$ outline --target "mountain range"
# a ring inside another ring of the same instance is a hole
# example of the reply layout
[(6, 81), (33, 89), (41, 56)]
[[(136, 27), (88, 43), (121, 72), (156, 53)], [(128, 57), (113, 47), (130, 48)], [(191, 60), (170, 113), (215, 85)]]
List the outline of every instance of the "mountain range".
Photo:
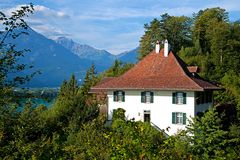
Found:
[(88, 45), (84, 44), (79, 44), (70, 39), (68, 39), (65, 37), (60, 37), (54, 41), (56, 41), (56, 42), (64, 47), (68, 50), (77, 55), (79, 58), (84, 59), (90, 60), (93, 63), (97, 65), (97, 69), (100, 70), (104, 70), (110, 67), (112, 63), (117, 57), (108, 52), (104, 50), (99, 50), (92, 47)]
[(34, 66), (33, 69), (24, 70), (22, 74), (28, 74), (34, 71), (39, 71), (42, 73), (40, 75), (36, 75), (30, 82), (25, 85), (25, 87), (59, 87), (64, 79), (69, 79), (72, 74), (75, 74), (80, 84), (85, 76), (86, 70), (93, 64), (95, 65), (98, 73), (102, 72), (111, 66), (116, 59), (120, 60), (127, 63), (136, 63), (137, 59), (137, 52), (138, 48), (130, 51), (122, 53), (118, 55), (114, 55), (104, 50), (96, 49), (88, 45), (84, 44), (79, 44), (70, 39), (64, 37), (60, 37), (55, 40), (49, 39), (33, 30), (30, 27), (27, 31), (28, 35), (23, 34), (17, 38), (13, 40), (9, 40), (10, 43), (16, 44), (18, 50), (27, 49), (31, 52), (26, 52), (24, 57), (20, 59), (19, 63), (28, 64)]

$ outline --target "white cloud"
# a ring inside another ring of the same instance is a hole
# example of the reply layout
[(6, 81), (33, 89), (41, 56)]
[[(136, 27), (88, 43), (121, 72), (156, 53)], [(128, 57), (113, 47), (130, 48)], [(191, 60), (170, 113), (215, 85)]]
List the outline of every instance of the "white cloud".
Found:
[(70, 35), (65, 33), (65, 32), (58, 28), (45, 24), (47, 25), (36, 25), (32, 27), (33, 29), (39, 33), (40, 33), (52, 39), (56, 39), (55, 38), (60, 36), (64, 36), (68, 37)]
[[(66, 33), (58, 27), (61, 23), (63, 21), (69, 20), (71, 16), (69, 15), (65, 12), (64, 11), (51, 9), (47, 7), (40, 5), (35, 5), (34, 8), (34, 13), (25, 18), (26, 21), (30, 26), (31, 27), (38, 32), (50, 38), (53, 38), (57, 36), (63, 36), (70, 35)], [(27, 4), (20, 4), (22, 5), (17, 5), (13, 7), (4, 9), (4, 13), (9, 16), (13, 11), (20, 9), (21, 6), (25, 6)]]
[(70, 20), (70, 15), (63, 11), (55, 10), (41, 5), (38, 5), (34, 6), (34, 14), (28, 17), (27, 20), (27, 21), (34, 30), (48, 37), (48, 38), (55, 39), (56, 37), (63, 36), (69, 36), (69, 34), (63, 30), (60, 27), (63, 21)]
[(34, 14), (36, 14), (38, 16), (39, 16), (47, 18), (70, 18), (70, 15), (69, 15), (63, 11), (59, 11), (52, 9), (49, 8), (41, 5), (38, 5), (34, 6), (35, 11)]
[(138, 9), (124, 8), (100, 8), (98, 9), (93, 11), (92, 9), (90, 12), (85, 12), (77, 17), (79, 18), (77, 19), (88, 20), (112, 20), (126, 18), (131, 18), (148, 17), (155, 17), (159, 15), (159, 11), (149, 10), (142, 9)]

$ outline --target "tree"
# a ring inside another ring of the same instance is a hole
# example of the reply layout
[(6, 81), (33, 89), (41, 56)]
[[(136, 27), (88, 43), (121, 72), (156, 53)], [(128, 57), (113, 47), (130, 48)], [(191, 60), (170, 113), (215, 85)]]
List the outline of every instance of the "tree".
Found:
[(167, 38), (171, 46), (171, 49), (176, 53), (180, 50), (183, 45), (185, 47), (190, 45), (191, 43), (191, 19), (187, 17), (183, 16), (178, 17), (176, 16), (170, 16), (167, 14), (162, 14), (160, 20), (156, 19), (155, 19), (149, 23), (151, 24), (146, 24), (144, 25), (145, 33), (141, 38), (140, 42), (139, 57), (138, 55), (139, 60), (140, 60), (153, 50), (157, 41), (163, 41)]
[(113, 65), (101, 75), (99, 76), (102, 77), (117, 77), (123, 74), (128, 71), (128, 70), (134, 66), (133, 64), (129, 63), (124, 63), (118, 60), (115, 60)]
[(69, 81), (64, 81), (61, 87), (55, 103), (45, 114), (46, 119), (49, 123), (49, 131), (51, 134), (54, 130), (61, 134), (65, 134), (64, 131), (67, 128), (73, 131), (77, 131), (79, 128), (83, 123), (93, 119), (98, 115), (98, 108), (95, 103), (91, 104), (92, 105), (87, 105), (85, 99), (80, 91), (80, 87), (78, 86), (77, 81), (74, 75), (72, 75)]
[[(2, 12), (0, 12), (0, 20), (1, 24), (5, 30), (1, 32), (0, 33), (0, 97), (1, 97), (0, 101), (0, 105), (4, 105), (5, 104), (11, 100), (11, 88), (19, 85), (24, 83), (30, 79), (35, 73), (31, 74), (32, 75), (21, 76), (17, 76), (13, 78), (10, 77), (11, 74), (22, 71), (28, 67), (24, 64), (19, 64), (18, 61), (19, 58), (22, 57), (27, 50), (19, 50), (21, 51), (16, 50), (16, 45), (14, 44), (8, 43), (9, 40), (13, 40), (15, 39), (22, 34), (27, 34), (26, 30), (28, 27), (27, 23), (25, 22), (24, 17), (28, 16), (29, 13), (33, 13), (33, 6), (31, 3), (30, 5), (22, 6), (17, 10), (13, 12), (11, 16), (7, 16)], [(25, 30), (25, 31), (21, 31), (22, 29)]]
[(198, 117), (194, 119), (193, 120), (188, 127), (187, 134), (190, 141), (189, 141), (191, 145), (190, 150), (192, 153), (193, 158), (198, 159), (226, 159), (224, 158), (231, 159), (237, 159), (237, 157), (236, 146), (231, 144), (233, 139), (233, 137), (229, 137), (228, 132), (222, 128), (222, 123), (220, 115), (217, 113), (215, 109), (210, 109), (209, 111), (205, 113), (202, 117)]
[(219, 22), (227, 22), (228, 19), (227, 14), (224, 9), (219, 8), (217, 7), (218, 8), (213, 8), (207, 9), (203, 11), (199, 11), (197, 15), (195, 15), (195, 21), (193, 29), (193, 35), (195, 43), (199, 44), (200, 48), (200, 53), (205, 54), (208, 52), (210, 52), (210, 45), (211, 43), (209, 42), (211, 37), (208, 33), (212, 29), (212, 25), (213, 25)]
[(80, 91), (81, 96), (84, 98), (85, 102), (88, 102), (90, 104), (94, 101), (95, 97), (93, 96), (95, 95), (89, 94), (89, 92), (92, 86), (93, 87), (98, 82), (99, 82), (100, 79), (97, 77), (97, 73), (94, 65), (93, 63), (92, 65), (87, 71), (85, 76), (84, 83), (83, 83), (81, 88)]
[(152, 19), (154, 20), (149, 23), (151, 24), (144, 24), (145, 34), (141, 37), (140, 44), (138, 59), (140, 60), (144, 57), (151, 51), (154, 49), (155, 45), (155, 43), (159, 40), (161, 40), (162, 36), (161, 37), (162, 29), (161, 31), (160, 21), (155, 18), (156, 19)]
[[(20, 51), (16, 50), (15, 44), (9, 43), (9, 40), (13, 40), (17, 38), (22, 34), (28, 34), (25, 32), (28, 26), (24, 19), (29, 13), (33, 13), (33, 5), (31, 4), (20, 7), (9, 16), (6, 15), (2, 12), (0, 12), (0, 19), (1, 25), (5, 31), (0, 31), (0, 98), (0, 149), (1, 155), (7, 155), (6, 159), (19, 159), (20, 157), (15, 155), (11, 156), (12, 153), (15, 153), (14, 149), (19, 149), (17, 145), (20, 145), (22, 147), (20, 143), (26, 140), (23, 137), (27, 139), (32, 138), (34, 133), (30, 133), (32, 129), (31, 130), (30, 123), (28, 126), (29, 121), (26, 124), (27, 117), (22, 115), (30, 112), (34, 115), (37, 111), (33, 113), (32, 111), (25, 111), (30, 108), (26, 106), (25, 110), (21, 113), (19, 113), (19, 109), (17, 105), (12, 103), (14, 100), (12, 89), (17, 86), (24, 83), (30, 79), (34, 74), (29, 75), (25, 76), (16, 76), (12, 78), (10, 76), (11, 74), (19, 72), (27, 68), (26, 64), (19, 64), (18, 59), (23, 56), (26, 50), (22, 50)], [(28, 117), (31, 123), (33, 117)], [(25, 151), (29, 149), (27, 147)], [(23, 128), (26, 126), (28, 128)], [(21, 154), (25, 154), (24, 152)]]
[(191, 18), (184, 16), (170, 16), (167, 14), (163, 14), (162, 16), (161, 14), (161, 18), (160, 22), (162, 30), (162, 38), (167, 39), (168, 39), (169, 42), (171, 46), (171, 49), (176, 53), (180, 50), (183, 45), (183, 47), (190, 46), (191, 44), (192, 37), (191, 34), (191, 26), (192, 22)]

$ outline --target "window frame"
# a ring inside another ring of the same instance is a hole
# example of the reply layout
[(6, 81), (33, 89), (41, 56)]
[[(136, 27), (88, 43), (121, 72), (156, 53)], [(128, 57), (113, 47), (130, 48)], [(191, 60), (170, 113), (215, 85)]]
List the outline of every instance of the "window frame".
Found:
[[(187, 104), (187, 93), (185, 92), (173, 92), (172, 95), (172, 104), (182, 105)], [(181, 98), (180, 95), (180, 94), (182, 94)]]
[(183, 113), (181, 112), (176, 112), (176, 124), (183, 124)]
[(116, 102), (125, 102), (125, 92), (121, 90), (116, 90), (118, 91), (113, 91), (113, 101)]
[(172, 112), (172, 124), (182, 125), (186, 125), (186, 119), (187, 121), (186, 114), (187, 113), (182, 112)]
[(150, 91), (145, 91), (141, 92), (141, 103), (148, 103), (146, 104), (154, 103), (154, 92)]

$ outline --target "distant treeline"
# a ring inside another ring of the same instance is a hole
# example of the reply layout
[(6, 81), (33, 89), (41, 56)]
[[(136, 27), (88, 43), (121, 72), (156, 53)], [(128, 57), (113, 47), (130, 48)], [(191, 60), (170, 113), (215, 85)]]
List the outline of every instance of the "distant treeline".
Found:
[(59, 88), (26, 88), (28, 89), (22, 88), (24, 89), (20, 88), (18, 88), (14, 89), (14, 93), (13, 91), (15, 97), (22, 99), (29, 98), (37, 98), (47, 100), (51, 100), (57, 97), (58, 91), (59, 93)]

